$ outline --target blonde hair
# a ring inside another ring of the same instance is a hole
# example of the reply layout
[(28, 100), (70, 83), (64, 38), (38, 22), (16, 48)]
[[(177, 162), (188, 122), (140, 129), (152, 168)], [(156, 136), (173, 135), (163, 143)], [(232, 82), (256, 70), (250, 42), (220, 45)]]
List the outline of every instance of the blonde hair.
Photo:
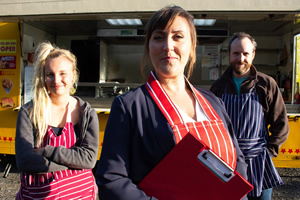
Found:
[(185, 18), (188, 24), (190, 30), (191, 44), (192, 44), (191, 55), (187, 64), (186, 65), (185, 69), (185, 73), (188, 79), (192, 74), (193, 68), (196, 61), (196, 52), (197, 38), (197, 34), (196, 29), (193, 22), (194, 18), (190, 13), (186, 11), (182, 8), (178, 6), (172, 5), (174, 6), (168, 6), (163, 8), (155, 13), (150, 19), (147, 24), (145, 29), (146, 35), (145, 43), (144, 52), (141, 64), (141, 71), (144, 77), (145, 76), (146, 68), (146, 67), (149, 60), (149, 42), (153, 32), (157, 29), (161, 29), (162, 30), (171, 26), (176, 17), (180, 16), (181, 17)]
[(50, 117), (51, 111), (51, 100), (48, 94), (45, 82), (45, 67), (49, 60), (55, 58), (62, 57), (66, 58), (72, 62), (73, 70), (74, 73), (73, 86), (70, 90), (70, 95), (75, 93), (78, 80), (78, 76), (77, 61), (75, 55), (70, 52), (70, 51), (56, 47), (49, 42), (44, 42), (39, 44), (35, 52), (34, 65), (34, 69), (33, 84), (34, 88), (33, 93), (33, 107), (31, 111), (30, 116), (33, 122), (34, 126), (36, 130), (36, 134), (35, 139), (37, 146), (40, 146), (44, 137), (46, 133)]

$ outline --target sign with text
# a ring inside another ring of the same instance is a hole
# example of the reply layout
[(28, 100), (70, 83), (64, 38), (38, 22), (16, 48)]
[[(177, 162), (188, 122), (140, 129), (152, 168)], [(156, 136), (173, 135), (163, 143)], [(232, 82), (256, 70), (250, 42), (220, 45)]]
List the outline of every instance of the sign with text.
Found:
[(20, 85), (21, 79), (20, 75), (21, 67), (21, 59), (20, 40), (19, 27), (18, 23), (0, 23), (0, 111), (2, 111), (16, 108), (21, 104), (20, 100), (21, 94)]
[(0, 40), (0, 54), (12, 53), (16, 53), (17, 49), (17, 40)]

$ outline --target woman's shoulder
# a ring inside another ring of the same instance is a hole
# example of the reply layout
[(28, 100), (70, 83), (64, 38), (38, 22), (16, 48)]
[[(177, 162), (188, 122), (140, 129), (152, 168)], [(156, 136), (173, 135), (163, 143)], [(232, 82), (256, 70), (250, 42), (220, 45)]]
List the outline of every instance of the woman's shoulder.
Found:
[(72, 96), (72, 98), (74, 102), (74, 104), (77, 104), (76, 108), (77, 107), (80, 111), (89, 110), (87, 111), (92, 110), (93, 110), (91, 106), (88, 101), (86, 101), (81, 98), (77, 96)]
[(21, 106), (21, 111), (24, 111), (29, 112), (33, 107), (33, 100), (30, 101)]
[(18, 119), (23, 120), (30, 119), (30, 114), (33, 108), (33, 102), (32, 100), (22, 105), (18, 113)]
[(146, 88), (145, 85), (142, 85), (126, 93), (116, 97), (117, 98), (122, 99), (124, 101), (131, 101), (135, 99), (138, 99), (144, 96), (146, 92)]

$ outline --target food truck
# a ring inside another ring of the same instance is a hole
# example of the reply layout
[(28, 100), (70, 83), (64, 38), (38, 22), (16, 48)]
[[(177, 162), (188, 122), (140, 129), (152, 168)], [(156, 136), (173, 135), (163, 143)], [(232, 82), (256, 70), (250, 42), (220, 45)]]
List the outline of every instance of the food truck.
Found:
[[(26, 2), (16, 0), (2, 3), (0, 9), (0, 116), (0, 155), (14, 158), (15, 150), (15, 130), (17, 117), (20, 107), (31, 99), (32, 91), (33, 58), (35, 49), (39, 42), (49, 41), (57, 45), (71, 50), (77, 57), (80, 76), (77, 90), (75, 94), (90, 103), (98, 113), (100, 128), (99, 158), (101, 154), (101, 149), (106, 122), (108, 118), (112, 101), (116, 96), (121, 95), (137, 87), (145, 82), (145, 78), (140, 74), (140, 62), (142, 58), (145, 38), (144, 31), (145, 26), (151, 15), (159, 9), (174, 2), (154, 0), (150, 2), (143, 2), (135, 0), (106, 2), (94, 0), (80, 1), (34, 1)], [(254, 64), (258, 70), (270, 75), (277, 81), (285, 101), (289, 119), (290, 131), (288, 139), (281, 147), (278, 157), (273, 159), (276, 167), (300, 167), (300, 119), (300, 97), (299, 93), (300, 71), (300, 17), (299, 12), (300, 4), (299, 0), (291, 0), (287, 2), (268, 0), (261, 2), (214, 0), (205, 4), (191, 0), (186, 0), (185, 3), (175, 1), (175, 4), (181, 6), (194, 16), (198, 42), (197, 47), (197, 59), (193, 75), (190, 80), (196, 86), (208, 89), (215, 79), (220, 77), (229, 64), (227, 54), (229, 38), (234, 32), (241, 31), (247, 32), (255, 38), (258, 44)], [(9, 161), (5, 174), (9, 173), (10, 163)]]

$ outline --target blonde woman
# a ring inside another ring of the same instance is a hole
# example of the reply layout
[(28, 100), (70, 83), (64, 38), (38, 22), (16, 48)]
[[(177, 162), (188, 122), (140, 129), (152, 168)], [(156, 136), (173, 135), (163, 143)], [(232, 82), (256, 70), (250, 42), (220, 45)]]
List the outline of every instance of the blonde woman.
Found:
[(22, 106), (18, 116), (16, 132), (16, 159), (18, 168), (20, 172), (21, 186), (16, 198), (17, 199), (95, 199), (97, 188), (91, 169), (94, 167), (97, 160), (99, 127), (97, 115), (94, 109), (86, 102), (77, 97), (70, 95), (75, 92), (75, 88), (78, 78), (76, 57), (70, 51), (53, 46), (51, 43), (45, 42), (39, 45), (35, 52), (35, 72), (33, 80), (34, 88), (34, 93), (33, 100)]

